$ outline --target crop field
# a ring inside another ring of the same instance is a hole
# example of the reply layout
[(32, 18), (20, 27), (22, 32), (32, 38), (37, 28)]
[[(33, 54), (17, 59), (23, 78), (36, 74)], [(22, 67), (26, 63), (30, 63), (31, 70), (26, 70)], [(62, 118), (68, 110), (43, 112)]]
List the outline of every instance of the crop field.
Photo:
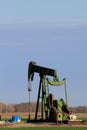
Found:
[[(16, 113), (5, 113), (1, 115), (2, 120), (11, 119), (12, 117), (12, 116), (16, 115), (21, 116), (22, 120), (26, 121), (28, 118), (28, 114), (30, 113), (26, 113), (18, 112)], [(77, 119), (87, 120), (87, 113), (72, 113), (75, 114), (77, 117)], [(35, 117), (35, 113), (32, 113), (31, 111), (30, 117), (33, 118)], [(40, 116), (40, 114), (37, 115)]]
[[(2, 113), (1, 116), (3, 118), (10, 118), (14, 115), (18, 115), (22, 117), (23, 118), (28, 118), (28, 114), (30, 113), (25, 112), (27, 113), (19, 112), (15, 113), (17, 112), (13, 113)], [(87, 113), (72, 113), (74, 114), (78, 117), (76, 118), (87, 118)], [(32, 119), (34, 116), (36, 114), (31, 112), (30, 115)]]

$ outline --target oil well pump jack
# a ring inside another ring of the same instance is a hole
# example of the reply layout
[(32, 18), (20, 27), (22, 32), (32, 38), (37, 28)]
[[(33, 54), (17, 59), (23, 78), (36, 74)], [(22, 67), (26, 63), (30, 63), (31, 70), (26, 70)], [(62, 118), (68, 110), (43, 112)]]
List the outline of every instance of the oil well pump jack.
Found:
[[(39, 104), (39, 100), (41, 97), (41, 119), (39, 120), (45, 121), (43, 120), (50, 121), (56, 122), (54, 121), (64, 122), (69, 120), (69, 109), (67, 101), (67, 96), (66, 85), (66, 81), (65, 77), (62, 81), (59, 81), (59, 79), (57, 75), (57, 71), (55, 69), (47, 68), (42, 66), (38, 66), (35, 62), (31, 61), (29, 64), (28, 69), (28, 81), (33, 81), (34, 77), (34, 73), (38, 73), (40, 77), (39, 86), (37, 100), (35, 115), (35, 117), (34, 121), (37, 121), (38, 119), (37, 117)], [(49, 93), (49, 85), (56, 86), (60, 86), (64, 85), (65, 91), (65, 97), (66, 101), (65, 101), (62, 99), (56, 99), (55, 101), (53, 94)], [(51, 80), (46, 76), (52, 76), (53, 78), (53, 80)]]

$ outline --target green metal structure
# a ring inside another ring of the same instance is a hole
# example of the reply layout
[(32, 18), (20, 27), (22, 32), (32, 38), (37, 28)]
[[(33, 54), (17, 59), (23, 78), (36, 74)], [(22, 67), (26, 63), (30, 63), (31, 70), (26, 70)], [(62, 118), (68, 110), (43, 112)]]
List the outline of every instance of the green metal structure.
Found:
[[(59, 81), (59, 79), (57, 75), (57, 71), (54, 69), (44, 67), (40, 66), (38, 66), (35, 62), (31, 61), (29, 64), (28, 69), (28, 81), (33, 81), (35, 71), (37, 73), (39, 73), (40, 78), (39, 85), (39, 89), (38, 91), (37, 102), (35, 116), (35, 121), (39, 120), (38, 119), (37, 116), (38, 112), (39, 102), (40, 97), (42, 98), (41, 105), (41, 120), (44, 121), (44, 120), (49, 121), (57, 121), (61, 122), (68, 121), (69, 119), (69, 110), (67, 102), (67, 96), (66, 85), (66, 81), (65, 77), (62, 81)], [(55, 100), (53, 94), (50, 94), (49, 91), (49, 85), (56, 86), (60, 86), (64, 85), (65, 89), (65, 90), (66, 104), (63, 99), (61, 99)], [(51, 76), (53, 77), (53, 81), (48, 78), (47, 76)]]

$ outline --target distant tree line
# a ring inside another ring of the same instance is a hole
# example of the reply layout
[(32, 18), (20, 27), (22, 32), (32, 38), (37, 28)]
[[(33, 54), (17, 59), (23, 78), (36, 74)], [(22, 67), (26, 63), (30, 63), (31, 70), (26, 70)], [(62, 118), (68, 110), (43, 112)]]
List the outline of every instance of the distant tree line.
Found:
[[(31, 102), (33, 103), (26, 103), (12, 104), (8, 104), (0, 103), (0, 113), (4, 113), (17, 112), (29, 112), (30, 109), (30, 112), (35, 112), (36, 108), (36, 102)], [(74, 113), (87, 113), (87, 106), (80, 106), (76, 107), (70, 107), (70, 110)], [(39, 104), (39, 110), (38, 111), (42, 110), (41, 109), (41, 104)]]
[(87, 106), (79, 106), (77, 107), (70, 107), (70, 109), (71, 109), (73, 113), (87, 113)]

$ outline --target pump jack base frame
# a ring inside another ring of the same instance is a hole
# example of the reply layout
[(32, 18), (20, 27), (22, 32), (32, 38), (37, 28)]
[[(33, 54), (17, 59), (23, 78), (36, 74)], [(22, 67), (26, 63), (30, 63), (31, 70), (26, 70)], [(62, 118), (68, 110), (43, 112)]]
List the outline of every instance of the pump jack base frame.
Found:
[(42, 120), (42, 119), (35, 120), (31, 119), (33, 120), (29, 119), (28, 118), (27, 123), (33, 123), (39, 125), (44, 125), (42, 124), (51, 125), (63, 125), (76, 126), (74, 125), (83, 126), (87, 126), (87, 120), (72, 120), (60, 122), (61, 121), (56, 121), (44, 120), (46, 119)]

